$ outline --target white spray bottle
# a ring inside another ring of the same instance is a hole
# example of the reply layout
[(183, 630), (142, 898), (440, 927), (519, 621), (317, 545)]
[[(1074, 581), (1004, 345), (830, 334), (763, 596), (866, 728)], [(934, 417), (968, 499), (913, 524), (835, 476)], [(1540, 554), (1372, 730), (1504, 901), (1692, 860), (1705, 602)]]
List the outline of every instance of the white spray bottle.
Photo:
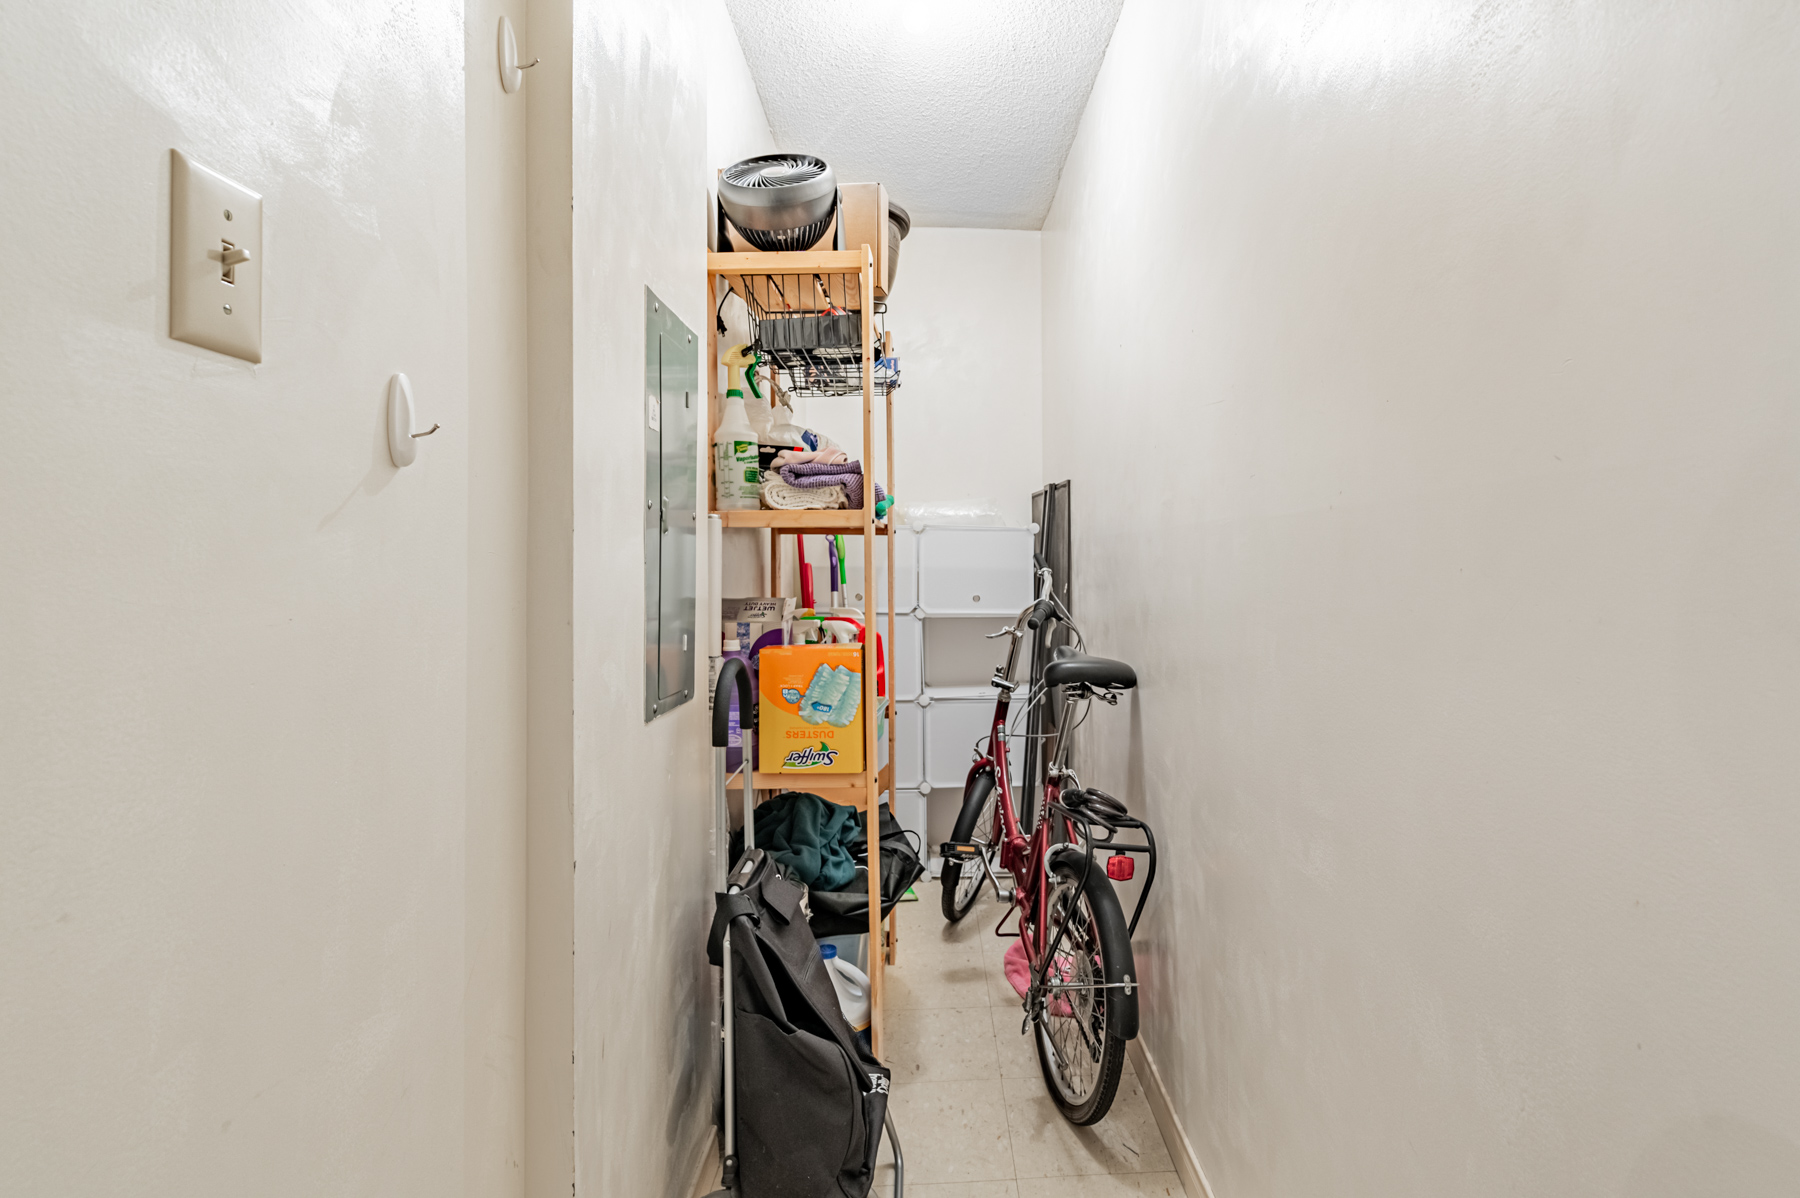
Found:
[(720, 425), (713, 436), (715, 504), (717, 510), (752, 510), (760, 508), (760, 476), (756, 434), (749, 421), (741, 387), (745, 367), (753, 367), (755, 356), (749, 345), (737, 345), (726, 353), (722, 360), (732, 371), (731, 381), (741, 385), (728, 387)]

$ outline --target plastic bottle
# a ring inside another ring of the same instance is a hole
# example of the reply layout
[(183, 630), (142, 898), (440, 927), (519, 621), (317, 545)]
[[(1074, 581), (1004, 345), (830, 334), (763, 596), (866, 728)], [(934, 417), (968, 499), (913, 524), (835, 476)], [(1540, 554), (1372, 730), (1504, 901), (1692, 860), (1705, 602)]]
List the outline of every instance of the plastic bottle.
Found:
[[(770, 400), (766, 397), (756, 394), (755, 387), (751, 385), (752, 394), (747, 400), (747, 412), (749, 421), (760, 447), (770, 441), (772, 428), (774, 423), (774, 411)], [(753, 384), (753, 376), (746, 374), (746, 384)]]
[(733, 387), (728, 389), (721, 422), (713, 437), (715, 490), (715, 506), (717, 510), (752, 510), (760, 508), (760, 472), (758, 464), (756, 435), (749, 422), (741, 389)]
[(805, 430), (795, 423), (793, 409), (785, 402), (774, 408), (774, 419), (769, 431), (769, 444), (776, 446), (780, 449), (791, 449), (804, 446), (804, 438)]
[[(760, 445), (769, 441), (771, 427), (774, 421), (773, 410), (770, 398), (764, 394), (758, 384), (761, 361), (759, 353), (746, 343), (736, 345), (724, 355), (723, 360), (728, 369), (736, 372), (736, 381), (747, 391), (746, 404), (748, 421)], [(728, 375), (728, 388), (734, 380)]]
[(820, 951), (837, 994), (841, 1013), (852, 1029), (860, 1032), (869, 1027), (871, 1022), (871, 1007), (868, 977), (853, 965), (837, 956), (837, 945), (821, 944)]

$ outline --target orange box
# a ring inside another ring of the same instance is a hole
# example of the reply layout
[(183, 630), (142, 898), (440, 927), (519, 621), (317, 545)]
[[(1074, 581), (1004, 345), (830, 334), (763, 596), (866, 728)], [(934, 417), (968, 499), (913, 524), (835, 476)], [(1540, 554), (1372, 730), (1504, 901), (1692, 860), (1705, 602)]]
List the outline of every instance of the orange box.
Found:
[(759, 653), (759, 704), (757, 737), (759, 769), (770, 774), (855, 774), (864, 771), (864, 726), (862, 718), (863, 645), (827, 645), (766, 646)]

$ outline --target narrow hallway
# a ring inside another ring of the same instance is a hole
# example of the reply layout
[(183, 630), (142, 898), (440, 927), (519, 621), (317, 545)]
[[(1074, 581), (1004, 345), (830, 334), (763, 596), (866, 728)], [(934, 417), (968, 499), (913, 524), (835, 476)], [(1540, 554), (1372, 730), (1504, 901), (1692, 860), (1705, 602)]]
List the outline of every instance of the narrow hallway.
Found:
[[(1800, 0), (603, 0), (311, 0), (286, 4), (17, 0), (0, 59), (0, 699), (0, 1198), (708, 1198), (908, 1198), (886, 1140), (897, 1137), (912, 1198), (1797, 1198), (1800, 1151)], [(932, 869), (983, 856), (1016, 873), (1034, 922), (1027, 1035), (992, 894), (950, 925)], [(726, 946), (712, 935), (748, 813), (784, 918)], [(799, 990), (738, 984), (778, 929)], [(882, 970), (883, 920), (898, 903), (897, 964)], [(990, 772), (1012, 815), (970, 803)]]
[[(1002, 973), (1001, 958), (1011, 941), (993, 935), (1003, 910), (989, 888), (968, 916), (954, 925), (943, 920), (937, 881), (923, 878), (916, 889), (921, 901), (903, 905), (898, 962), (888, 972), (887, 1061), (893, 1071), (892, 1101), (906, 1159), (906, 1193), (914, 1198), (1022, 1198), (1043, 1191), (1052, 1178), (1056, 1194), (1073, 1198), (1111, 1198), (1131, 1195), (1182, 1196), (1182, 1185), (1130, 1060), (1110, 1114), (1095, 1127), (1077, 1128), (1063, 1119), (1048, 1096), (1034, 1048), (1021, 1029), (1021, 1003)], [(882, 1178), (874, 1193), (891, 1193), (891, 1178)]]

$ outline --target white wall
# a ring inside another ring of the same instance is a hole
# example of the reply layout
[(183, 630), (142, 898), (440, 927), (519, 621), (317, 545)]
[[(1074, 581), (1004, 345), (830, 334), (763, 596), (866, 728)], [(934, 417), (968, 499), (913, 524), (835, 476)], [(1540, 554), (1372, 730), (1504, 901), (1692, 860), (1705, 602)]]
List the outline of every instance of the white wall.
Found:
[(577, 1194), (676, 1194), (690, 1184), (702, 1139), (710, 1130), (716, 1041), (708, 1034), (713, 1000), (703, 949), (712, 908), (712, 804), (708, 709), (700, 697), (646, 725), (643, 718), (643, 482), (644, 289), (647, 284), (699, 338), (695, 356), (704, 357), (706, 77), (697, 7), (646, 2), (613, 6), (578, 6), (575, 13), (574, 174), (574, 711), (575, 1116)]
[(1800, 1189), (1800, 813), (1799, 418), (1795, 407), (1800, 110), (1800, 11), (1779, 1), (1585, 5), (1134, 1), (1126, 6), (1044, 232), (1046, 473), (1074, 478), (1078, 602), (1093, 649), (1135, 662), (1144, 683), (1129, 709), (1095, 715), (1083, 775), (1150, 814), (1169, 855), (1143, 938), (1147, 1038), (1218, 1195), (1771, 1195)]
[[(705, 177), (708, 193), (706, 221), (713, 221), (717, 173), (725, 167), (749, 157), (778, 152), (764, 109), (724, 0), (699, 0), (707, 80), (707, 136)], [(766, 570), (769, 534), (759, 530), (722, 531), (722, 590), (725, 595), (746, 596), (761, 593)], [(706, 653), (717, 652), (717, 630), (708, 629), (705, 613), (698, 622), (702, 636), (700, 643)], [(724, 379), (724, 367), (712, 362), (711, 367)], [(722, 344), (721, 353), (732, 348)], [(704, 325), (696, 330), (704, 336)]]
[[(982, 507), (1019, 527), (1030, 522), (1030, 494), (1043, 484), (1042, 400), (1043, 356), (1039, 235), (1038, 231), (915, 227), (902, 244), (901, 263), (882, 323), (894, 335), (903, 384), (894, 394), (895, 491), (903, 518), (924, 508)], [(861, 455), (860, 398), (797, 398), (796, 419), (841, 443), (855, 458)], [(885, 409), (877, 393), (874, 444), (875, 477), (887, 485)], [(827, 561), (824, 538), (808, 538), (808, 558), (823, 589)], [(792, 551), (784, 558), (788, 593), (798, 593)], [(846, 549), (860, 577), (860, 537), (852, 538)]]
[(709, 189), (713, 187), (719, 170), (745, 158), (778, 152), (764, 109), (724, 0), (696, 0), (698, 26), (703, 39), (704, 69), (707, 80), (705, 181)]
[[(894, 398), (896, 496), (904, 504), (988, 502), (1016, 526), (1030, 522), (1030, 496), (1043, 482), (1041, 397), (1043, 369), (1039, 233), (1025, 230), (914, 228), (904, 242), (884, 325), (895, 337), (903, 381)], [(822, 430), (860, 457), (859, 399), (807, 398), (799, 412), (802, 423)], [(886, 434), (878, 396), (876, 446), (877, 477), (885, 479)]]
[[(704, 357), (708, 157), (767, 127), (739, 56), (734, 75), (706, 26), (724, 19), (716, 4), (689, 3), (533, 8), (533, 51), (547, 60), (532, 76), (532, 524), (532, 894), (527, 1191), (544, 1198), (575, 1194), (687, 1195), (712, 1129), (717, 1054), (715, 989), (704, 954), (714, 880), (709, 722), (702, 696), (646, 725), (643, 718), (643, 481), (644, 287), (649, 286), (695, 334)], [(698, 685), (705, 682), (705, 652), (699, 652)]]
[[(264, 5), (253, 20), (212, 3), (15, 5), (0, 50), (0, 99), (11, 118), (0, 157), (0, 634), (0, 1107), (0, 1193), (23, 1194), (445, 1195), (459, 1192), (463, 1165), (465, 676), (468, 660), (468, 438), (461, 6), (341, 1), (328, 10)], [(264, 363), (256, 367), (167, 339), (169, 148), (177, 147), (265, 196)], [(388, 462), (384, 387), (396, 369), (411, 374), (423, 419), (444, 425), (405, 472)]]
[(524, 1188), (527, 766), (526, 638), (529, 447), (526, 233), (529, 98), (521, 92), (508, 96), (499, 85), (495, 27), (507, 12), (524, 47), (532, 45), (524, 10), (507, 0), (466, 0), (464, 37), (468, 244), (469, 496), (467, 575), (469, 614), (468, 683), (468, 798), (465, 834), (465, 1015), (464, 1192), (472, 1198), (512, 1198)]

